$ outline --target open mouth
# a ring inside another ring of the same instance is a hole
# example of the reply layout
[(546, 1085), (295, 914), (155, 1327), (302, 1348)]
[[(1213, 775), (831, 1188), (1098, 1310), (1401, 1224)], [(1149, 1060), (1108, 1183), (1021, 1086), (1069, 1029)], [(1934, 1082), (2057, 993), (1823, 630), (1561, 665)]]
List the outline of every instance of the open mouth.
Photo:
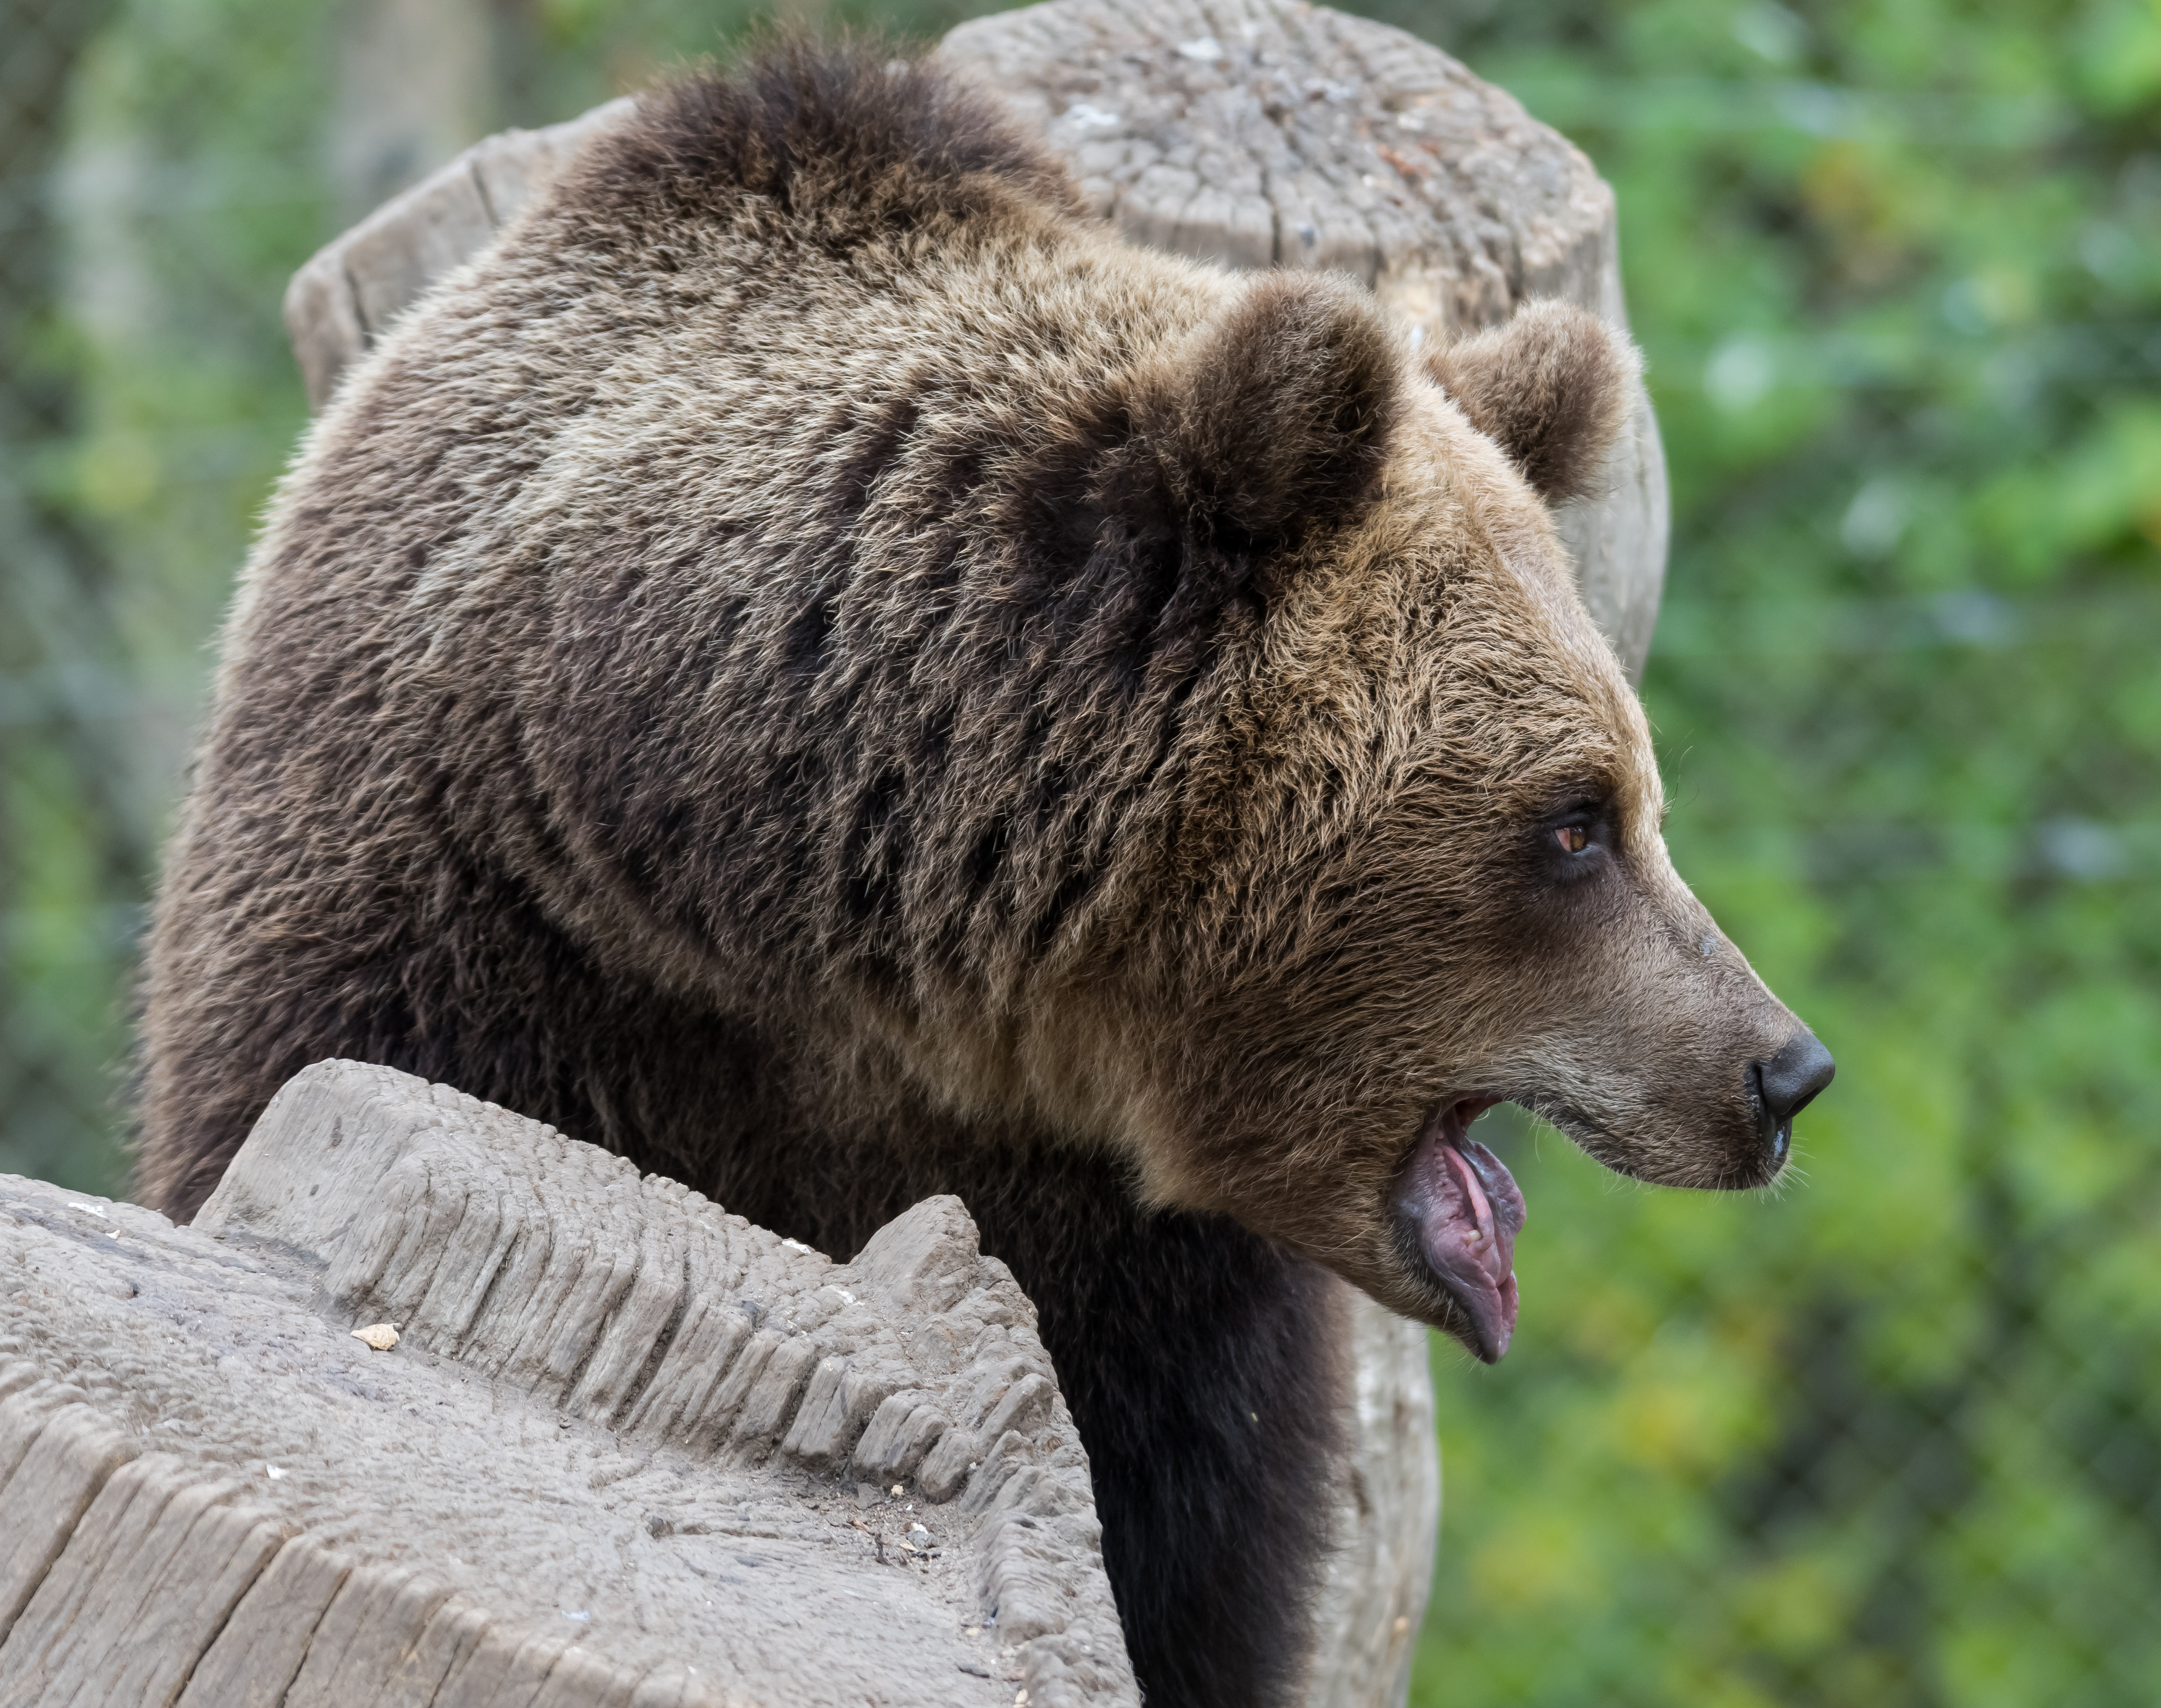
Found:
[(1398, 1178), (1393, 1200), (1398, 1221), (1427, 1269), (1468, 1325), (1467, 1341), (1485, 1362), (1498, 1362), (1511, 1341), (1518, 1313), (1518, 1291), (1513, 1266), (1514, 1237), (1525, 1221), (1523, 1197), (1507, 1169), (1487, 1148), (1467, 1138), (1470, 1123), (1499, 1098), (1473, 1096), (1444, 1105), (1425, 1123)]

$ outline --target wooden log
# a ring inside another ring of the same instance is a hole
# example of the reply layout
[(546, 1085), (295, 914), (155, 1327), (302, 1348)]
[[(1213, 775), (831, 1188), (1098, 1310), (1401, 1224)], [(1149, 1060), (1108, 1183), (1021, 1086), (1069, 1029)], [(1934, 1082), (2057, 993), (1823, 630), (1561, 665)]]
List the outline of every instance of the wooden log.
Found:
[[(1613, 195), (1580, 152), (1452, 59), (1398, 30), (1292, 0), (1053, 0), (960, 25), (943, 43), (944, 56), (980, 76), (1068, 161), (1092, 207), (1134, 241), (1237, 267), (1334, 268), (1357, 275), (1422, 338), (1444, 338), (1500, 320), (1533, 297), (1563, 296), (1625, 325)], [(1426, 1336), (1358, 1298), (1352, 1305), (1358, 1349), (1356, 1447), (1340, 1487), (1339, 1544), (1324, 1582), (1310, 1701), (1315, 1708), (1362, 1708), (1406, 1700), (1411, 1643), (1423, 1617), (1440, 1508)], [(312, 399), (320, 408), (341, 372), (424, 287), (478, 250), (592, 133), (628, 108), (618, 102), (566, 125), (491, 138), (325, 248), (295, 277), (285, 311)], [(1648, 396), (1639, 394), (1632, 431), (1615, 452), (1602, 493), (1562, 508), (1558, 518), (1587, 607), (1632, 677), (1640, 675), (1657, 617), (1669, 522), (1663, 453)]]
[(1336, 1547), (1328, 1561), (1315, 1607), (1316, 1651), (1305, 1698), (1306, 1708), (1401, 1708), (1408, 1696), (1411, 1660), (1429, 1597), (1440, 1521), (1441, 1491), (1428, 1331), (1348, 1287), (1353, 1367), (1352, 1450), (1337, 1484)]
[[(1024, 1297), (953, 1198), (919, 1204), (841, 1266), (545, 1127), (393, 1071), (342, 1062), (311, 1068), (280, 1091), (195, 1225), (176, 1229), (154, 1213), (0, 1176), (0, 1708), (84, 1700), (226, 1705), (527, 1701), (559, 1705), (940, 1704), (1136, 1705), (1137, 1696), (1101, 1554), (1086, 1458)], [(348, 1331), (386, 1320), (399, 1325), (395, 1346), (373, 1351)]]

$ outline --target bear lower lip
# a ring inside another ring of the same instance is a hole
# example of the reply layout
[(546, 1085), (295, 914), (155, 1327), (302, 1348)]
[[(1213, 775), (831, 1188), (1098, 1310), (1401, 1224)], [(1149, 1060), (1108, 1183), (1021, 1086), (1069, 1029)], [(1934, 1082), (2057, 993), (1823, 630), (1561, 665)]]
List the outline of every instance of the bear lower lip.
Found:
[(1487, 1147), (1466, 1138), (1469, 1124), (1497, 1099), (1474, 1096), (1443, 1106), (1422, 1129), (1398, 1181), (1395, 1210), (1415, 1239), (1419, 1256), (1468, 1322), (1472, 1347), (1486, 1362), (1498, 1362), (1511, 1341), (1518, 1313), (1518, 1291), (1513, 1266), (1514, 1237), (1524, 1222), (1524, 1200), (1508, 1171)]

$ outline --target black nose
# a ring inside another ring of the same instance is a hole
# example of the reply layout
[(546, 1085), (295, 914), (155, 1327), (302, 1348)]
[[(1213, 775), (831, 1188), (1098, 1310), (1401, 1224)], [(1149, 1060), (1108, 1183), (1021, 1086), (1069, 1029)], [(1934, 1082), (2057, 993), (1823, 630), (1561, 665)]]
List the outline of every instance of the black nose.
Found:
[(1830, 1053), (1813, 1034), (1804, 1030), (1766, 1060), (1750, 1065), (1749, 1074), (1759, 1107), (1759, 1124), (1777, 1161), (1782, 1162), (1790, 1145), (1792, 1118), (1833, 1081), (1836, 1063)]

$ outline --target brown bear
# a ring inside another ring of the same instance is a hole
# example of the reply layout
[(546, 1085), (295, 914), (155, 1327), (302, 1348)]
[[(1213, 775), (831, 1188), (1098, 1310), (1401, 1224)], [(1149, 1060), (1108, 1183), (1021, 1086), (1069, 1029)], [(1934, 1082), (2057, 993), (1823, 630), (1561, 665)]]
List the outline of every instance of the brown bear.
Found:
[(1149, 1701), (1253, 1708), (1296, 1691), (1341, 1403), (1329, 1270), (1497, 1358), (1513, 1331), (1518, 1195), (1466, 1127), (1493, 1100), (1525, 1104), (1618, 1170), (1686, 1186), (1756, 1186), (1779, 1171), (1794, 1112), (1830, 1077), (1829, 1055), (1757, 979), (1669, 867), (1645, 718), (1577, 598), (1546, 507), (1595, 478), (1636, 383), (1628, 346), (1588, 315), (1553, 305), (1424, 357), (1354, 283), (1305, 273), (1242, 276), (1130, 248), (1082, 212), (1064, 171), (982, 96), (924, 62), (795, 44), (652, 94), (492, 251), (428, 296), (346, 384), (279, 492), (232, 614), (211, 726), (163, 881), (148, 967), (140, 1189), (159, 1208), (190, 1216), (282, 1081), (330, 1056), (396, 1065), (556, 1124), (840, 1258), (921, 1196), (957, 1192), (1033, 1298), (1092, 1462), (1112, 1580)]

